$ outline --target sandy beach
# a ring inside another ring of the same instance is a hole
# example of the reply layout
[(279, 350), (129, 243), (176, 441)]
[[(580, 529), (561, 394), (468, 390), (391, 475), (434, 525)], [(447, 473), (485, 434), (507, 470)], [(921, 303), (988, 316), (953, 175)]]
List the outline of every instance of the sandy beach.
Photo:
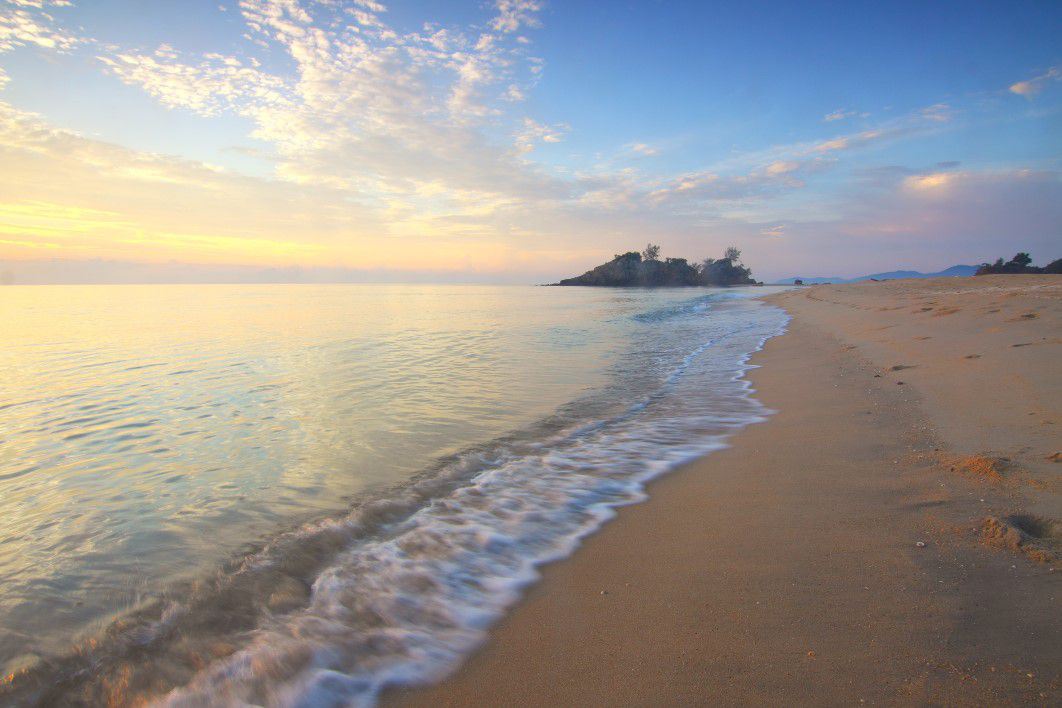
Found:
[(1057, 572), (1062, 496), (1059, 482), (1062, 284), (1059, 276), (994, 276), (974, 278), (877, 282), (796, 289), (770, 298), (793, 316), (788, 333), (768, 341), (751, 376), (758, 397), (777, 414), (736, 434), (730, 446), (652, 483), (649, 501), (627, 508), (568, 559), (543, 568), (542, 579), (456, 675), (432, 688), (389, 692), (384, 702), (391, 705), (931, 704), (1057, 704), (1062, 698), (1062, 574)]

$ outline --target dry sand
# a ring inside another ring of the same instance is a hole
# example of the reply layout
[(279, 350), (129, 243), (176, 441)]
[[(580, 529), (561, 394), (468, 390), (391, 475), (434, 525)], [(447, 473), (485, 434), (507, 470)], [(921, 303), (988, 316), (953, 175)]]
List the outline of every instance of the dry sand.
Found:
[(761, 400), (779, 413), (735, 436), (729, 449), (711, 455), (651, 484), (649, 502), (625, 509), (569, 559), (547, 567), (524, 601), (491, 632), (490, 641), (456, 675), (434, 688), (390, 691), (384, 703), (413, 705), (907, 704), (1062, 703), (1062, 572), (1054, 572), (1059, 556), (1060, 482), (1062, 277), (996, 276), (810, 287), (771, 297), (794, 316), (788, 333), (769, 342), (750, 376)]

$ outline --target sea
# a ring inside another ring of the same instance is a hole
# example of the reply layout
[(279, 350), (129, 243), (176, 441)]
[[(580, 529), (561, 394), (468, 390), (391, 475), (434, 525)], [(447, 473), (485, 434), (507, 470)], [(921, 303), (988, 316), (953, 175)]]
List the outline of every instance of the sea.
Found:
[(611, 289), (514, 286), (345, 285), (175, 285), (9, 286), (0, 290), (0, 703), (6, 705), (100, 704), (320, 706), (374, 704), (385, 687), (433, 682), (455, 670), (547, 563), (566, 556), (625, 505), (643, 501), (648, 480), (722, 447), (734, 432), (769, 416), (746, 380), (750, 356), (787, 325), (786, 313), (760, 299), (770, 288)]

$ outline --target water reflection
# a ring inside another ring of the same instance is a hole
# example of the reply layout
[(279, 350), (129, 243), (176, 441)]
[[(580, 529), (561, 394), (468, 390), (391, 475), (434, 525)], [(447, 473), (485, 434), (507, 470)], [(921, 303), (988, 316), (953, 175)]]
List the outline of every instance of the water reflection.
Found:
[(630, 314), (689, 297), (686, 292), (625, 292), (482, 286), (344, 286), (63, 286), (3, 288), (0, 295), (0, 664), (9, 670), (69, 647), (72, 638), (95, 631), (115, 615), (156, 596), (176, 580), (197, 577), (244, 547), (296, 522), (342, 510), (361, 493), (407, 479), (436, 459), (526, 425), (586, 391), (603, 386), (634, 327)]

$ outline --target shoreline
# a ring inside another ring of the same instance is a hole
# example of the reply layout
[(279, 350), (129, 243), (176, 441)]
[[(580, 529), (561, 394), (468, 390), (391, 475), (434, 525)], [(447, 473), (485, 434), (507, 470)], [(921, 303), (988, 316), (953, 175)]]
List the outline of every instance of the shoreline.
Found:
[[(1003, 549), (982, 531), (985, 519), (1059, 519), (1058, 482), (1049, 459), (1059, 381), (1050, 364), (1057, 346), (1061, 278), (1002, 276), (816, 287), (767, 296), (792, 316), (788, 329), (753, 356), (749, 377), (757, 398), (776, 414), (733, 435), (729, 446), (649, 483), (645, 503), (624, 508), (569, 558), (541, 568), (542, 578), (490, 633), (488, 643), (450, 678), (431, 688), (391, 689), (381, 698), (388, 705), (691, 703), (799, 703), (1050, 702), (1059, 696), (1062, 619), (1057, 611), (1061, 579), (1052, 562), (1035, 562), (1032, 548), (1052, 556), (1058, 539), (1028, 537)], [(972, 410), (968, 397), (993, 402)]]

